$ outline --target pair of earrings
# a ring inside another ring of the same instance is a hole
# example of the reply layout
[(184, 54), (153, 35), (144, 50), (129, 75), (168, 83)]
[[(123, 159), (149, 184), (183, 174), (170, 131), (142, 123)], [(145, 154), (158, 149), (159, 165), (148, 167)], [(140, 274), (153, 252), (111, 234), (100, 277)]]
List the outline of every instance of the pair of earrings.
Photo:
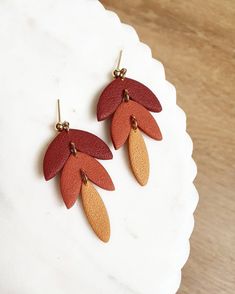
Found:
[[(57, 173), (61, 172), (60, 179), (60, 188), (63, 200), (68, 209), (72, 207), (76, 201), (79, 195), (81, 195), (84, 210), (89, 223), (96, 234), (102, 241), (108, 242), (110, 235), (110, 223), (107, 211), (103, 202), (97, 191), (92, 184), (93, 183), (102, 188), (110, 191), (115, 189), (111, 178), (103, 166), (99, 163), (97, 159), (109, 160), (113, 158), (112, 152), (103, 140), (92, 134), (83, 130), (71, 129), (68, 122), (61, 122), (60, 113), (60, 104), (58, 99), (58, 107), (59, 121), (56, 125), (56, 129), (59, 133), (48, 147), (44, 157), (43, 166), (44, 176), (47, 181), (55, 177)], [(147, 184), (149, 173), (149, 159), (147, 149), (141, 131), (157, 141), (162, 139), (161, 132), (155, 120), (149, 111), (154, 112), (160, 112), (162, 108), (156, 96), (149, 88), (137, 81), (126, 77), (127, 70), (123, 68), (119, 69), (122, 52), (121, 52), (117, 68), (113, 72), (114, 80), (102, 92), (97, 105), (97, 120), (101, 121), (112, 117), (111, 128), (111, 137), (115, 149), (119, 149), (128, 140), (129, 159), (132, 170), (139, 184), (143, 186)]]

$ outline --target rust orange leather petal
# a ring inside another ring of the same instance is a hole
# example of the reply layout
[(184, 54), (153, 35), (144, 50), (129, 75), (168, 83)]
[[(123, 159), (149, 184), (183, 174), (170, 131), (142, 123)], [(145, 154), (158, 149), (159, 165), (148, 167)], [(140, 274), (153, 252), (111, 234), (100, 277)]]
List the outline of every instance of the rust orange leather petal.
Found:
[(115, 188), (111, 178), (105, 168), (94, 158), (86, 154), (79, 152), (78, 152), (76, 156), (77, 164), (78, 168), (83, 170), (89, 179), (91, 181), (100, 187), (107, 190), (114, 190)]
[(100, 187), (107, 190), (114, 190), (115, 188), (110, 176), (103, 166), (94, 158), (88, 155), (81, 152), (79, 152), (75, 155), (71, 155), (65, 165), (62, 171), (60, 183), (61, 191), (62, 196), (67, 207), (70, 208), (74, 203), (79, 195), (81, 187), (81, 170), (83, 170), (89, 179), (94, 183)]
[(75, 157), (72, 153), (64, 166), (64, 167), (61, 174), (60, 183), (60, 187), (62, 196), (65, 204), (68, 209), (72, 207), (77, 199), (80, 193), (82, 181), (81, 180), (80, 169), (79, 171), (77, 157)]
[(129, 135), (131, 129), (130, 118), (129, 106), (129, 102), (122, 102), (118, 108), (117, 109), (113, 116), (111, 126), (111, 136), (115, 149), (119, 149), (126, 141)]
[(131, 105), (132, 104), (130, 108), (132, 109), (137, 120), (138, 126), (142, 131), (150, 137), (156, 140), (162, 140), (162, 135), (159, 127), (157, 123), (154, 118), (149, 111), (139, 104), (133, 101), (131, 101)]
[(112, 139), (115, 149), (120, 148), (126, 141), (130, 132), (131, 128), (130, 118), (133, 114), (135, 116), (138, 124), (138, 127), (150, 137), (156, 140), (161, 140), (162, 138), (161, 132), (154, 118), (145, 107), (133, 101), (129, 100), (128, 102), (122, 102), (114, 114), (111, 127), (111, 135)]
[(89, 181), (85, 184), (82, 184), (81, 196), (85, 213), (90, 224), (93, 230), (100, 239), (104, 242), (108, 242), (110, 238), (110, 223), (108, 214), (104, 204), (99, 194), (90, 182)]

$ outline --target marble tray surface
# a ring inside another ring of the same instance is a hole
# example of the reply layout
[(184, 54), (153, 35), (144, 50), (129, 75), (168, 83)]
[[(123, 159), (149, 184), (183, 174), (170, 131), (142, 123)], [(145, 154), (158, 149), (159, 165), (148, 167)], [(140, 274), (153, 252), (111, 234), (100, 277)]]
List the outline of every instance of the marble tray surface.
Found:
[[(189, 240), (194, 224), (193, 214), (198, 200), (198, 195), (193, 183), (196, 173), (196, 167), (192, 159), (192, 142), (186, 131), (186, 115), (176, 104), (176, 90), (166, 79), (163, 65), (152, 57), (150, 48), (139, 41), (137, 34), (133, 28), (121, 23), (117, 15), (107, 10), (96, 0), (20, 0), (5, 0), (0, 2), (0, 142), (0, 294), (7, 294), (111, 294), (175, 294), (181, 281), (181, 269), (189, 255)], [(69, 120), (71, 127), (83, 129), (94, 133), (103, 138), (108, 143), (114, 154), (114, 160), (101, 162), (109, 172), (116, 186), (116, 192), (110, 192), (99, 189), (110, 215), (112, 231), (111, 239), (108, 244), (101, 243), (90, 229), (83, 212), (80, 200), (70, 211), (65, 208), (59, 193), (58, 180), (44, 181), (42, 171), (42, 161), (45, 150), (49, 142), (55, 135), (54, 125), (56, 121), (56, 100), (61, 97), (63, 119)], [(151, 161), (151, 174), (148, 185), (142, 189), (136, 182), (129, 169), (125, 147), (119, 151), (114, 151), (111, 143), (108, 122), (97, 123), (96, 118), (96, 106), (100, 92), (112, 78), (111, 73), (116, 64), (120, 49), (123, 49), (122, 65), (128, 69), (127, 76), (136, 79), (150, 87), (157, 95), (163, 107), (163, 112), (154, 115), (163, 133), (163, 141), (157, 142), (145, 137)]]

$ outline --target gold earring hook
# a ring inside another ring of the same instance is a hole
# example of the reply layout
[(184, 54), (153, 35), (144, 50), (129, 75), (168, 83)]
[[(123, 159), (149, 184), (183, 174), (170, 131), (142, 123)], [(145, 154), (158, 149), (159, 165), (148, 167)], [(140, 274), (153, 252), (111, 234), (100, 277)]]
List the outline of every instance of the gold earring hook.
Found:
[(61, 119), (61, 114), (60, 99), (57, 99), (57, 113), (58, 123), (57, 121), (55, 128), (56, 126), (56, 130), (60, 132), (64, 130), (69, 131), (69, 122), (66, 121), (62, 122)]
[(60, 103), (60, 99), (57, 99), (57, 114), (58, 122), (61, 123), (61, 116)]
[(113, 72), (113, 77), (116, 78), (120, 77), (123, 81), (124, 80), (126, 72), (127, 72), (127, 69), (124, 68), (120, 69), (120, 66), (123, 53), (123, 50), (121, 50), (119, 54), (119, 56), (117, 66), (115, 70)]
[(124, 50), (120, 50), (118, 61), (117, 66), (117, 68), (115, 69), (120, 70), (120, 65), (122, 57), (123, 51)]

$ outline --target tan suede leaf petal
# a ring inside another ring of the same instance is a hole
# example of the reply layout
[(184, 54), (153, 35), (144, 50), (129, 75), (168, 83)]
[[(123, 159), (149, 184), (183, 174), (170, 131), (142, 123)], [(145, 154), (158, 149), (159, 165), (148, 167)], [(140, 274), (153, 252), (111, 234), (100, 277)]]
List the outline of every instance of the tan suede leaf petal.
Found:
[(147, 184), (149, 176), (149, 159), (147, 149), (142, 135), (139, 129), (134, 130), (133, 127), (130, 132), (129, 139), (129, 152), (130, 164), (134, 174), (139, 184), (143, 186)]
[(108, 242), (110, 238), (110, 226), (109, 217), (107, 211), (103, 202), (99, 194), (92, 184), (88, 181), (86, 184), (82, 183), (81, 196), (85, 213), (90, 224), (93, 230), (101, 241), (105, 242)]

